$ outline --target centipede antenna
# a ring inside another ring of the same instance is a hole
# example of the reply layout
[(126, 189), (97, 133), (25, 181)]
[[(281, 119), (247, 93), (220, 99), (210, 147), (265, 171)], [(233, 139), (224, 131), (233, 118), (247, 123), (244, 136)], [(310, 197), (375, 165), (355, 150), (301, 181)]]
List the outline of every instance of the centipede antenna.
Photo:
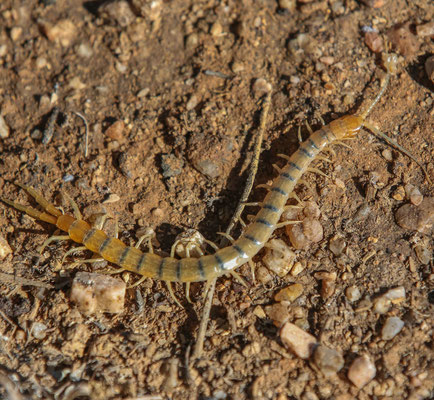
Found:
[(366, 118), (378, 102), (383, 95), (389, 84), (391, 75), (396, 72), (397, 58), (397, 54), (383, 54), (383, 62), (386, 69), (387, 73), (385, 80), (385, 82), (377, 95), (373, 101), (369, 106), (360, 116), (364, 119)]

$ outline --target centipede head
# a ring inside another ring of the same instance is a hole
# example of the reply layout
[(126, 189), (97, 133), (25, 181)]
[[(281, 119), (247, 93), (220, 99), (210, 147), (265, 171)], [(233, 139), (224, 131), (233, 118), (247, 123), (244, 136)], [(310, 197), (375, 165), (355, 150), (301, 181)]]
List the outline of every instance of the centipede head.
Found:
[(355, 137), (363, 126), (364, 118), (358, 115), (345, 115), (334, 121), (330, 122), (330, 127), (335, 137), (339, 140), (351, 138)]

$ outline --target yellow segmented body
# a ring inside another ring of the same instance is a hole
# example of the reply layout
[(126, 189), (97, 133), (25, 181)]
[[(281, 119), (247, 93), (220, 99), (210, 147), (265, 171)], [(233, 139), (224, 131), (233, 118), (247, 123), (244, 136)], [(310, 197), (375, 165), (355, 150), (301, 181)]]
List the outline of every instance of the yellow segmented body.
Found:
[(245, 230), (243, 234), (232, 245), (218, 250), (215, 254), (194, 258), (176, 259), (172, 257), (162, 257), (153, 253), (142, 252), (137, 248), (128, 246), (118, 239), (109, 237), (101, 230), (92, 228), (86, 221), (75, 218), (69, 215), (63, 215), (52, 205), (33, 189), (22, 185), (48, 213), (42, 212), (26, 206), (4, 199), (5, 202), (35, 218), (54, 224), (60, 229), (66, 232), (72, 240), (83, 245), (91, 251), (98, 254), (108, 261), (119, 266), (124, 269), (144, 276), (170, 282), (189, 282), (206, 281), (224, 274), (243, 265), (251, 259), (263, 248), (275, 229), (290, 195), (298, 181), (305, 172), (310, 164), (323, 149), (337, 139), (354, 136), (363, 125), (363, 118), (358, 116), (345, 116), (334, 121), (311, 135), (290, 158), (287, 164), (280, 172), (262, 203), (261, 208), (254, 220)]

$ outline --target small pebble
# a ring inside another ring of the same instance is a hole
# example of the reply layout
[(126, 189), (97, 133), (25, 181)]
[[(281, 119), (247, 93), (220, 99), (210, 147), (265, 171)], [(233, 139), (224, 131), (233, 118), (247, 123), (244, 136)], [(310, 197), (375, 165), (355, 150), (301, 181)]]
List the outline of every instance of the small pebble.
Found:
[(272, 90), (272, 88), (271, 84), (266, 81), (266, 80), (262, 78), (257, 78), (253, 84), (252, 89), (254, 94), (259, 97), (264, 95), (268, 93)]
[(390, 149), (384, 149), (382, 152), (382, 156), (388, 161), (393, 161), (393, 157), (392, 153)]
[(405, 300), (406, 296), (405, 288), (403, 286), (399, 286), (388, 290), (383, 296), (392, 301), (393, 302), (400, 302), (404, 300)]
[(317, 343), (317, 341), (315, 337), (301, 329), (297, 326), (287, 321), (283, 326), (280, 331), (280, 338), (283, 344), (297, 356), (303, 359), (308, 359), (311, 355)]
[(295, 254), (290, 248), (283, 240), (279, 239), (271, 239), (266, 246), (266, 251), (264, 256), (262, 260), (269, 270), (270, 270), (280, 277), (286, 276), (291, 270), (295, 258)]
[(425, 37), (430, 36), (432, 39), (434, 35), (434, 21), (432, 21), (427, 23), (419, 25), (416, 26), (416, 33), (418, 36)]
[(296, 7), (296, 0), (279, 0), (278, 3), (280, 8), (291, 12), (295, 11)]
[(331, 272), (322, 271), (315, 273), (315, 279), (320, 280), (322, 281), (320, 294), (323, 299), (326, 299), (333, 295), (335, 291), (336, 281), (337, 276), (336, 272)]
[(146, 97), (150, 92), (150, 88), (147, 87), (142, 89), (137, 93), (137, 97), (140, 98)]
[(122, 281), (105, 274), (78, 272), (75, 277), (72, 284), (70, 297), (72, 301), (76, 303), (79, 310), (85, 314), (88, 314), (100, 312), (119, 313), (123, 311), (125, 298), (126, 284)]
[(4, 119), (2, 115), (0, 115), (0, 138), (3, 139), (9, 137), (10, 130)]
[(110, 194), (109, 194), (106, 199), (101, 203), (103, 204), (111, 204), (119, 201), (120, 200), (120, 196), (114, 193)]
[(91, 46), (90, 46), (86, 43), (82, 43), (78, 46), (77, 53), (78, 55), (84, 58), (88, 58), (92, 57), (93, 53), (93, 50)]
[(11, 40), (15, 42), (16, 41), (21, 37), (23, 31), (21, 27), (13, 27), (10, 32), (10, 34)]
[(208, 159), (203, 159), (205, 160), (198, 160), (194, 162), (194, 167), (200, 172), (210, 178), (213, 179), (217, 178), (220, 175), (221, 171), (218, 165), (218, 164), (213, 161)]
[(293, 266), (290, 273), (292, 277), (293, 276), (296, 276), (300, 274), (305, 268), (305, 266), (300, 262), (296, 262)]
[(285, 301), (292, 302), (298, 298), (303, 292), (303, 286), (300, 284), (294, 284), (282, 289), (274, 295), (274, 300), (278, 302)]
[(269, 271), (266, 267), (260, 266), (256, 271), (256, 276), (259, 282), (263, 284), (266, 284), (272, 281), (273, 280), (273, 276), (271, 275)]
[(194, 95), (191, 95), (186, 105), (186, 109), (189, 111), (193, 110), (197, 105), (198, 104), (198, 100), (197, 96), (193, 94)]
[(336, 236), (334, 236), (330, 241), (329, 248), (332, 253), (336, 256), (338, 256), (342, 254), (346, 246), (346, 243), (344, 239), (340, 237)]
[(383, 51), (384, 49), (383, 40), (381, 36), (380, 36), (378, 32), (366, 32), (364, 36), (365, 43), (371, 51), (375, 53), (379, 53)]
[(319, 346), (315, 348), (313, 355), (313, 359), (315, 363), (321, 372), (327, 377), (333, 376), (343, 368), (344, 364), (344, 360), (342, 355), (337, 351), (333, 349), (328, 348), (320, 344)]
[(181, 174), (184, 166), (184, 160), (181, 158), (176, 157), (174, 154), (165, 154), (161, 156), (161, 167), (163, 171), (163, 176), (164, 178), (168, 178), (177, 176)]
[(101, 17), (106, 19), (113, 23), (118, 25), (123, 28), (124, 28), (130, 25), (135, 21), (136, 17), (132, 10), (130, 4), (125, 0), (121, 0), (113, 2), (104, 2), (98, 9), (98, 13)]
[(392, 196), (395, 200), (401, 201), (404, 200), (405, 196), (405, 190), (403, 186), (398, 186), (393, 193)]
[(389, 311), (392, 303), (398, 303), (405, 300), (405, 288), (402, 286), (400, 286), (389, 290), (385, 293), (374, 300), (373, 309), (374, 312), (380, 314), (384, 314)]
[(308, 217), (303, 220), (301, 224), (295, 224), (286, 226), (285, 230), (290, 240), (292, 245), (297, 249), (306, 249), (313, 242), (317, 242), (323, 240), (323, 228), (320, 222), (316, 219)]
[(278, 327), (280, 327), (288, 321), (290, 315), (288, 309), (287, 303), (276, 303), (265, 307), (265, 312), (268, 317), (268, 318), (272, 320), (274, 325)]
[(199, 42), (199, 38), (197, 34), (196, 33), (192, 33), (186, 37), (185, 40), (185, 46), (186, 50), (194, 50), (197, 46)]
[(237, 74), (243, 71), (244, 71), (245, 67), (244, 66), (241, 62), (234, 61), (231, 67), (232, 72), (235, 74)]
[(6, 258), (9, 254), (12, 254), (12, 250), (7, 241), (4, 237), (0, 236), (0, 260), (2, 260)]
[(425, 62), (425, 70), (428, 77), (433, 84), (434, 82), (434, 55), (429, 57), (428, 57), (426, 61)]
[(69, 47), (74, 41), (78, 33), (77, 29), (77, 25), (68, 19), (64, 19), (59, 21), (54, 25), (47, 22), (40, 22), (40, 26), (42, 31), (45, 35), (50, 41), (59, 43), (63, 47)]
[(397, 224), (402, 228), (419, 232), (424, 234), (428, 234), (431, 232), (434, 222), (434, 197), (425, 197), (418, 207), (412, 204), (405, 204), (396, 211), (395, 216)]
[(402, 329), (404, 326), (404, 322), (398, 317), (388, 317), (382, 329), (381, 334), (383, 340), (390, 340), (394, 338)]
[(375, 377), (376, 373), (376, 368), (374, 363), (365, 355), (358, 357), (354, 360), (349, 368), (347, 376), (350, 381), (357, 387), (360, 389), (368, 383)]
[(42, 69), (47, 66), (47, 62), (46, 58), (42, 57), (37, 57), (36, 62), (35, 60), (35, 65), (37, 69)]
[(418, 188), (411, 184), (407, 184), (406, 186), (405, 184), (405, 190), (406, 196), (409, 200), (410, 198), (411, 203), (417, 206), (420, 205), (423, 200), (423, 196), (419, 190)]
[(110, 139), (114, 140), (121, 141), (124, 139), (124, 134), (123, 136), (125, 126), (124, 122), (122, 120), (118, 120), (111, 125), (106, 129), (105, 133)]
[(43, 339), (46, 337), (46, 333), (47, 327), (45, 324), (38, 322), (34, 322), (31, 327), (31, 333), (34, 338), (42, 340)]
[(306, 201), (303, 210), (303, 214), (307, 217), (317, 219), (320, 217), (321, 213), (319, 206), (315, 202), (311, 201)]
[(349, 287), (345, 290), (345, 294), (347, 298), (350, 302), (354, 302), (359, 300), (361, 297), (361, 293), (358, 287), (352, 286), (350, 287)]
[(263, 308), (260, 306), (256, 306), (253, 311), (253, 314), (259, 318), (262, 319), (266, 318), (266, 315)]
[(71, 182), (75, 180), (75, 176), (71, 174), (67, 174), (63, 176), (62, 179), (65, 183)]
[(366, 6), (374, 8), (379, 8), (385, 5), (385, 0), (362, 0), (360, 1), (366, 5)]
[(221, 22), (215, 21), (217, 22), (213, 23), (210, 29), (210, 32), (213, 37), (218, 37), (222, 35), (223, 29), (220, 23)]
[(30, 135), (32, 139), (37, 140), (38, 140), (42, 139), (43, 135), (42, 131), (38, 129), (34, 129), (31, 133), (31, 135)]
[(416, 245), (414, 249), (417, 256), (417, 257), (422, 264), (427, 265), (432, 259), (432, 250), (431, 250), (424, 245)]

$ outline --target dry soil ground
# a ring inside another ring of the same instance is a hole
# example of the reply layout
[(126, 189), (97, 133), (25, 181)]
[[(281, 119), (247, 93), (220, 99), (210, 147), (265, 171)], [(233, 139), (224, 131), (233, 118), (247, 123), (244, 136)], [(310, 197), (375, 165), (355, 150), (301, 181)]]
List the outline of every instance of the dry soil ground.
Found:
[[(433, 86), (425, 74), (424, 62), (433, 51), (432, 39), (416, 29), (434, 18), (434, 5), (426, 0), (343, 1), (327, 0), (282, 1), (264, 0), (148, 1), (2, 0), (0, 4), (0, 109), (6, 125), (0, 139), (0, 195), (27, 203), (30, 199), (10, 182), (21, 181), (42, 191), (48, 199), (61, 206), (60, 191), (66, 191), (75, 199), (85, 216), (102, 211), (118, 216), (122, 240), (133, 244), (138, 228), (153, 227), (157, 234), (157, 252), (167, 253), (177, 234), (189, 228), (197, 228), (212, 241), (226, 227), (243, 189), (261, 108), (260, 97), (272, 84), (272, 101), (256, 183), (266, 183), (276, 176), (271, 164), (283, 165), (277, 153), (293, 154), (297, 147), (297, 127), (307, 120), (314, 126), (359, 109), (376, 95), (383, 73), (379, 54), (369, 48), (363, 32), (377, 30), (380, 40), (400, 23), (408, 23), (392, 41), (400, 55), (399, 71), (369, 119), (413, 153), (433, 176)], [(4, 205), (0, 206), (0, 233), (14, 251), (1, 262), (0, 336), (1, 398), (9, 387), (10, 398), (173, 399), (426, 399), (433, 395), (432, 237), (396, 225), (395, 211), (410, 200), (400, 194), (401, 187), (413, 183), (426, 198), (434, 194), (418, 165), (364, 131), (351, 143), (352, 149), (338, 147), (332, 164), (318, 164), (328, 177), (309, 174), (296, 191), (303, 200), (310, 199), (319, 204), (325, 239), (296, 254), (304, 270), (300, 273), (253, 284), (248, 266), (239, 270), (250, 285), (247, 289), (228, 276), (218, 280), (203, 357), (195, 362), (188, 357), (196, 338), (202, 304), (202, 284), (191, 287), (194, 304), (176, 307), (163, 283), (149, 279), (136, 289), (129, 289), (123, 313), (83, 316), (69, 299), (70, 282), (78, 270), (107, 270), (107, 266), (58, 267), (59, 260), (70, 245), (51, 244), (41, 256), (36, 249), (55, 229), (47, 224), (37, 223)], [(275, 293), (294, 282), (303, 284), (303, 294), (287, 307), (288, 316), (296, 315), (304, 330), (343, 355), (346, 364), (338, 374), (326, 377), (313, 363), (293, 356), (283, 345), (268, 312)], [(346, 377), (351, 361), (364, 353), (376, 364), (376, 378), (359, 390)], [(400, 285), (406, 289), (405, 300), (393, 305), (385, 315), (377, 314), (370, 305), (375, 297)], [(388, 316), (398, 316), (406, 325), (392, 340), (383, 340), (381, 330)], [(328, 298), (321, 291), (321, 282), (314, 277), (316, 271), (336, 272), (335, 289)], [(344, 251), (335, 256), (328, 243), (336, 235), (344, 239)], [(84, 115), (90, 126), (87, 157), (83, 122), (74, 112)], [(361, 299), (352, 303), (345, 292), (350, 286), (360, 289)], [(265, 190), (257, 188), (250, 198), (261, 201)], [(263, 266), (262, 252), (254, 260), (257, 269)], [(185, 300), (181, 286), (176, 288), (177, 297)], [(274, 234), (288, 242), (282, 229)]]

